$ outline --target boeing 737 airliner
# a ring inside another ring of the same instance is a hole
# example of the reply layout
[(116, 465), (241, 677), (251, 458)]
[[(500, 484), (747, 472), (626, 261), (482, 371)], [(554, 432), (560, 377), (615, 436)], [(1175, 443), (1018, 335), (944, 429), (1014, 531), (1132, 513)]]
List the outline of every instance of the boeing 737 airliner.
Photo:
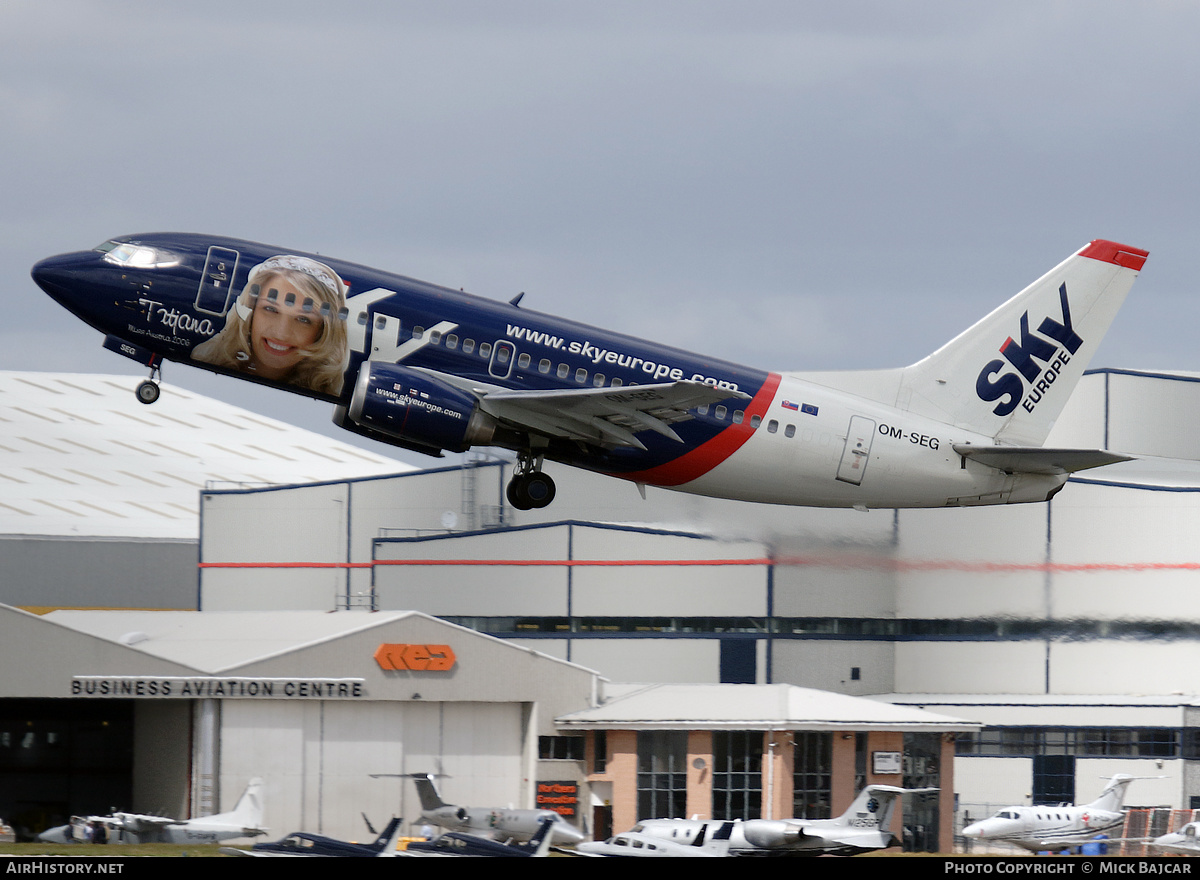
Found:
[(710, 496), (780, 504), (861, 508), (935, 507), (1045, 501), (1061, 488), (1071, 472), (1127, 459), (1104, 450), (1046, 449), (1042, 444), (1148, 256), (1149, 252), (1103, 240), (1093, 241), (933, 354), (904, 369), (830, 373), (767, 372), (598, 329), (503, 303), (341, 261), (251, 242), (203, 235), (155, 233), (114, 238), (95, 248), (42, 260), (31, 274), (44, 291), (105, 336), (105, 346), (152, 369), (137, 395), (144, 404), (155, 402), (162, 360), (182, 362), (335, 403), (334, 421), (351, 431), (429, 455), (493, 445), (516, 451), (517, 464), (507, 497), (517, 509), (545, 507), (554, 499), (554, 482), (541, 470), (545, 458), (645, 484)]

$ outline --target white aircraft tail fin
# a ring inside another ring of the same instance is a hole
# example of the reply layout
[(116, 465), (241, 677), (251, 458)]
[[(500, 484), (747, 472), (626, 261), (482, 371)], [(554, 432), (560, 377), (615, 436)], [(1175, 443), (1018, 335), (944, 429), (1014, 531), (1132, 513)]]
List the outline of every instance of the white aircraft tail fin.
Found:
[(897, 404), (904, 409), (993, 437), (1000, 443), (1022, 446), (1039, 446), (1045, 439), (1124, 300), (1149, 252), (1108, 241), (1095, 240), (937, 351), (903, 371)]
[(232, 811), (223, 815), (210, 817), (210, 819), (220, 819), (235, 825), (240, 825), (246, 830), (247, 836), (266, 833), (262, 825), (264, 808), (263, 797), (264, 781), (260, 778), (252, 778)]
[(907, 791), (903, 788), (883, 785), (868, 785), (862, 789), (848, 809), (836, 820), (841, 824), (856, 826), (862, 826), (864, 821), (874, 825), (878, 831), (887, 831), (893, 810), (900, 797)]
[(1148, 251), (1098, 239), (1085, 246), (1021, 292), (929, 356), (905, 369), (793, 374), (805, 380), (861, 396), (994, 438), (1000, 444), (1015, 446), (1041, 446), (1147, 259)]
[(1113, 776), (1109, 783), (1098, 798), (1088, 806), (1096, 810), (1102, 810), (1112, 812), (1118, 812), (1122, 809), (1129, 784), (1137, 779), (1160, 778), (1162, 777), (1136, 777), (1128, 774), (1118, 773)]

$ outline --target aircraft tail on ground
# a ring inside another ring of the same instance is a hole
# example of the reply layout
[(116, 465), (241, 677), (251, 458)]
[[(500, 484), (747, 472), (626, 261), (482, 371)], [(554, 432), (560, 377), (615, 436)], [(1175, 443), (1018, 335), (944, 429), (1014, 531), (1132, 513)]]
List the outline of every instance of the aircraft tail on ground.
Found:
[(381, 855), (391, 855), (395, 853), (401, 830), (402, 818), (393, 817), (370, 847)]
[(849, 825), (861, 825), (864, 817), (873, 817), (878, 831), (887, 832), (894, 808), (902, 795), (910, 791), (899, 787), (883, 785), (868, 785), (862, 789), (848, 809), (835, 821)]
[(415, 773), (409, 774), (415, 783), (423, 812), (428, 813), (447, 806), (442, 800), (435, 785), (431, 774), (423, 774)]
[(1092, 809), (1113, 812), (1118, 812), (1122, 809), (1129, 784), (1139, 777), (1118, 773), (1113, 776), (1109, 783), (1099, 797), (1089, 805)]
[(907, 368), (895, 370), (797, 374), (803, 379), (852, 393), (994, 438), (997, 444), (1020, 447), (1041, 446), (1146, 261), (1148, 251), (1098, 239), (1088, 244), (1007, 302), (930, 355)]
[(266, 833), (262, 827), (263, 817), (263, 793), (264, 783), (261, 778), (252, 778), (231, 812), (218, 816), (210, 817), (214, 819), (222, 819), (232, 824), (241, 824), (250, 833)]

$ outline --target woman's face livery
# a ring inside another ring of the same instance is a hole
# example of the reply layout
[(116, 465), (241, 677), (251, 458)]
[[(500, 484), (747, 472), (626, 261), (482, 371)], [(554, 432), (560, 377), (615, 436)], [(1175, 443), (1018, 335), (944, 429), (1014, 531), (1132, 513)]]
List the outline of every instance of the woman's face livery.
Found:
[(265, 285), (257, 299), (251, 325), (251, 344), (257, 374), (268, 379), (283, 379), (304, 356), (303, 352), (315, 343), (320, 335), (324, 321), (310, 299), (308, 309), (304, 307), (305, 297), (294, 290), (286, 280), (278, 278)]

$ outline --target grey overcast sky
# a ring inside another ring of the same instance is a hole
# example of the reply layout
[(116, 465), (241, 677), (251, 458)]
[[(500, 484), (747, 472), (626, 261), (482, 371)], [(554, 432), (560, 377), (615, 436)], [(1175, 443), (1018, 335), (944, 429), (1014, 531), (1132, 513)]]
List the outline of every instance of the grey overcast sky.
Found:
[[(1094, 237), (1150, 249), (1150, 260), (1092, 366), (1199, 370), (1197, 274), (1186, 268), (1200, 241), (1200, 4), (1189, 2), (916, 2), (448, 0), (437, 2), (337, 2), (7, 0), (0, 8), (0, 140), (4, 173), (0, 275), (7, 317), (0, 325), (0, 369), (140, 373), (142, 368), (100, 348), (100, 338), (39, 292), (27, 273), (41, 256), (87, 248), (117, 234), (172, 230), (220, 233), (349, 259), (502, 300), (524, 290), (526, 306), (767, 369), (900, 367), (922, 357)], [(165, 380), (314, 429), (326, 430), (329, 405), (168, 364)]]

